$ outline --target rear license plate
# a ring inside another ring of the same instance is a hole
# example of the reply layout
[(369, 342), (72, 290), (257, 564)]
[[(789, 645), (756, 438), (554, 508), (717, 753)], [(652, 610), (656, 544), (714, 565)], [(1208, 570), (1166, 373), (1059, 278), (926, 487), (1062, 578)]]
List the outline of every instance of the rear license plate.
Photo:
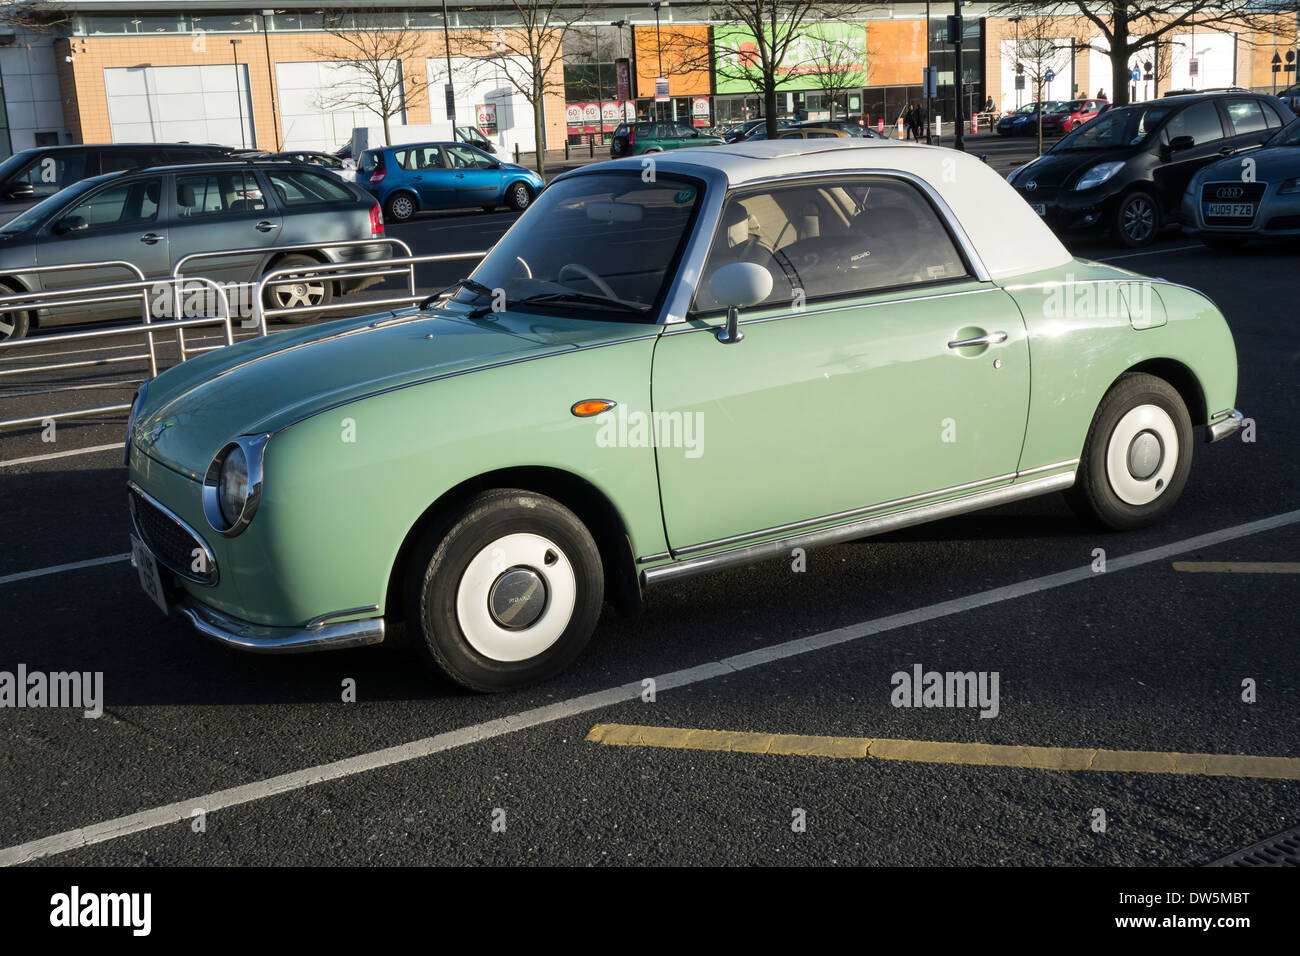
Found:
[(1046, 214), (1046, 208), (1044, 203), (1030, 203), (1031, 207), (1035, 213), (1044, 218)]
[(160, 608), (165, 615), (169, 612), (156, 559), (147, 547), (133, 534), (131, 538), (132, 560), (137, 570), (140, 585), (145, 592)]
[(1206, 203), (1204, 214), (1208, 217), (1237, 218), (1253, 218), (1255, 214), (1255, 203)]

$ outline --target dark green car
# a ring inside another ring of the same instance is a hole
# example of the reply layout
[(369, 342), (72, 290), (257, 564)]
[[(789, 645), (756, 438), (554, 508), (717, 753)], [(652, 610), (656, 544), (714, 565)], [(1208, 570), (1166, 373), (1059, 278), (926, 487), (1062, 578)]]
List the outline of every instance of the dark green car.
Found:
[(611, 158), (616, 158), (688, 147), (718, 145), (724, 143), (721, 138), (703, 133), (681, 123), (667, 121), (663, 122), (641, 122), (620, 124), (615, 131), (611, 143)]

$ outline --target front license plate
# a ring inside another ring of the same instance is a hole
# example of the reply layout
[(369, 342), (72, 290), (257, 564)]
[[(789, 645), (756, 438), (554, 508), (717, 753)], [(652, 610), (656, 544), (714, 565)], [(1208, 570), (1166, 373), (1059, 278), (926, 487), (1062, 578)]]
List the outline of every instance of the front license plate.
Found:
[(145, 545), (135, 535), (131, 535), (132, 558), (137, 571), (140, 584), (145, 593), (156, 603), (165, 614), (169, 612), (156, 559)]
[(1046, 208), (1044, 203), (1030, 203), (1031, 207), (1035, 213), (1044, 218), (1046, 214)]
[(1205, 216), (1210, 217), (1237, 218), (1253, 218), (1255, 214), (1255, 203), (1206, 203), (1205, 208)]

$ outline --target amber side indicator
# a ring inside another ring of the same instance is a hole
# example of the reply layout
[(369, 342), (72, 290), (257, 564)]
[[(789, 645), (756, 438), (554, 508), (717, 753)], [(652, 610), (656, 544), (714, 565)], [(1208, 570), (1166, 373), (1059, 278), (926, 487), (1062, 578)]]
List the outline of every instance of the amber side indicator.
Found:
[(590, 399), (580, 401), (574, 404), (571, 409), (572, 414), (578, 417), (589, 417), (611, 409), (617, 405), (615, 401), (599, 399)]

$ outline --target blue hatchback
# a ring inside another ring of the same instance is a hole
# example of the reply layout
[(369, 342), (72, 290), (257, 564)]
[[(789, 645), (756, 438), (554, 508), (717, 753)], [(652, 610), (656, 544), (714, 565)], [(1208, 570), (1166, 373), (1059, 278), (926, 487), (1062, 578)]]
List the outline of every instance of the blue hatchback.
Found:
[(545, 182), (536, 172), (517, 165), (502, 162), (490, 155), (464, 143), (439, 142), (402, 145), (364, 151), (361, 157), (356, 181), (379, 199), (387, 222), (405, 222), (421, 210), (479, 206), (489, 211), (503, 205), (517, 211), (525, 209)]

